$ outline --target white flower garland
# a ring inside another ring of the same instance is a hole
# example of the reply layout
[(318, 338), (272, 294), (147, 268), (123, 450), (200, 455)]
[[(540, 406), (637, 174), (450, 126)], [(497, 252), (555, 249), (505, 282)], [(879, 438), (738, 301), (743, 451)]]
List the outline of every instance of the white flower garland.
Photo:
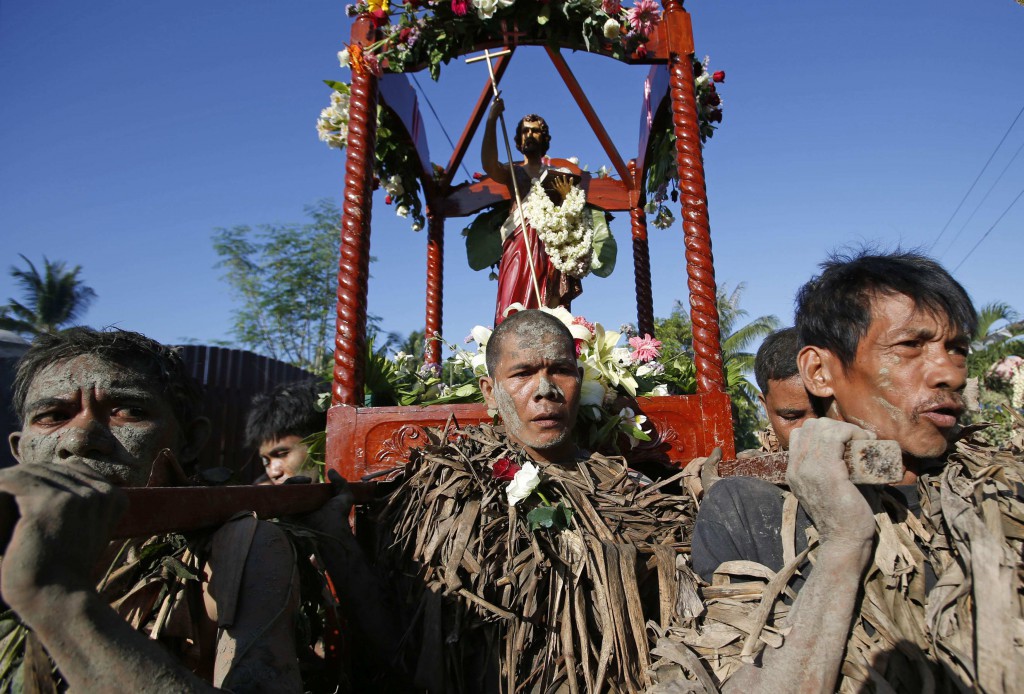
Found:
[(590, 272), (593, 249), (593, 233), (590, 214), (585, 214), (585, 194), (581, 188), (574, 186), (561, 205), (556, 207), (545, 191), (542, 182), (538, 179), (533, 181), (530, 192), (524, 201), (522, 211), (526, 221), (539, 236), (554, 267), (564, 273), (580, 279)]

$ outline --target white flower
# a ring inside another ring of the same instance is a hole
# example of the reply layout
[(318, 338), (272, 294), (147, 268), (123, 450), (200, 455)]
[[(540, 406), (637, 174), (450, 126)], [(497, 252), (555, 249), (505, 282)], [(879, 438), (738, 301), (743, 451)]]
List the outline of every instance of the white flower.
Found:
[(491, 329), (481, 325), (476, 325), (471, 332), (472, 339), (483, 348), (487, 343), (492, 333)]
[(337, 56), (341, 67), (346, 68), (350, 67), (350, 57), (349, 50), (350, 49), (346, 48), (338, 52)]
[(640, 440), (633, 436), (636, 430), (642, 431), (642, 425), (647, 421), (647, 417), (643, 415), (637, 415), (630, 407), (626, 407), (619, 411), (620, 423), (620, 431), (626, 434), (630, 441), (631, 447), (635, 447)]
[(397, 216), (404, 218), (408, 216), (409, 210), (407, 206), (399, 205), (395, 211)]
[(422, 225), (418, 222), (416, 222), (412, 225), (412, 229), (415, 233), (416, 232), (420, 231), (422, 229)]
[(571, 157), (570, 157), (566, 160), (573, 164), (578, 166), (579, 162), (579, 158), (575, 156)]
[(474, 0), (473, 5), (478, 15), (482, 19), (489, 19), (492, 17), (498, 6), (497, 0)]
[(404, 192), (404, 188), (400, 175), (392, 175), (388, 181), (384, 183), (384, 187), (387, 193), (395, 197), (401, 196)]
[(472, 356), (470, 366), (475, 374), (480, 375), (487, 375), (486, 366), (486, 354), (483, 352), (478, 352)]
[(513, 506), (530, 496), (540, 483), (540, 472), (538, 468), (531, 463), (527, 462), (522, 467), (515, 475), (513, 479), (506, 488), (508, 503)]
[(600, 381), (601, 374), (597, 370), (590, 366), (584, 365), (584, 376), (581, 388), (580, 402), (581, 406), (590, 406), (601, 407), (603, 403), (608, 390), (604, 384)]
[(652, 389), (651, 394), (653, 396), (668, 396), (669, 394), (668, 388), (667, 384), (658, 384)]
[(619, 367), (628, 367), (631, 363), (630, 351), (629, 348), (621, 347), (617, 347), (611, 350), (611, 358)]
[(610, 170), (608, 166), (602, 165), (597, 172), (597, 178), (605, 178), (610, 176)]
[(620, 34), (620, 26), (619, 22), (612, 18), (609, 18), (604, 25), (603, 32), (606, 39), (613, 39)]

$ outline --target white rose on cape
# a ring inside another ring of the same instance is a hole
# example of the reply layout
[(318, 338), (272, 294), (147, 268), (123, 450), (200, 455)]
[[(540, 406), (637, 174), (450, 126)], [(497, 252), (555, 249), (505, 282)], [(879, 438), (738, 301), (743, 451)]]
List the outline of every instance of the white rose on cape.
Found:
[(506, 488), (508, 503), (513, 506), (530, 496), (540, 483), (540, 472), (538, 468), (531, 463), (527, 462), (522, 467), (515, 475), (513, 479)]
[(618, 21), (612, 18), (609, 18), (604, 25), (603, 30), (604, 37), (610, 40), (619, 35), (620, 31), (620, 25)]

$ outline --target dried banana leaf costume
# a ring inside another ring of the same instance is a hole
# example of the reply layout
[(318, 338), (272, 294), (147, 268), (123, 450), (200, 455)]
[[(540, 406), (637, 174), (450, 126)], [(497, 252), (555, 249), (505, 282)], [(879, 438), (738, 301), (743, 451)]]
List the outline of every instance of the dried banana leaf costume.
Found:
[[(1005, 692), (1022, 691), (1024, 671), (1024, 428), (1019, 425), (1009, 449), (998, 450), (977, 439), (961, 439), (944, 469), (920, 479), (921, 517), (906, 513), (885, 489), (875, 498), (877, 539), (872, 562), (868, 566), (839, 677), (839, 692), (941, 692), (964, 691)], [(777, 573), (752, 562), (733, 562), (718, 574), (716, 585), (702, 589), (708, 612), (683, 627), (670, 628), (661, 635), (654, 678), (665, 684), (693, 678), (693, 661), (697, 655), (715, 675), (715, 682), (704, 680), (680, 691), (710, 691), (767, 647), (778, 647), (784, 643), (789, 579), (796, 573), (806, 554), (801, 551)], [(791, 495), (784, 511), (782, 542), (791, 543), (797, 504)], [(761, 575), (766, 580), (730, 582), (730, 571), (747, 577)], [(818, 543), (812, 527), (808, 549), (812, 563)], [(931, 587), (925, 579), (926, 566), (938, 577)]]
[[(596, 455), (558, 465), (542, 465), (539, 488), (516, 506), (505, 495), (508, 482), (495, 479), (493, 464), (502, 459), (524, 463), (530, 460), (507, 440), (501, 427), (483, 426), (432, 433), (433, 445), (413, 451), (405, 480), (389, 499), (378, 518), (382, 532), (377, 559), (397, 583), (411, 619), (406, 649), (418, 684), (433, 692), (536, 691), (642, 691), (650, 684), (647, 620), (677, 624), (676, 614), (692, 618), (700, 608), (693, 577), (683, 561), (695, 510), (690, 498), (660, 492), (665, 483), (643, 486), (633, 479), (622, 459)], [(572, 509), (566, 527), (532, 528), (527, 516), (533, 508), (561, 503)]]
[[(205, 681), (212, 681), (218, 629), (232, 624), (240, 595), (244, 569), (258, 521), (254, 515), (241, 513), (226, 523), (215, 533), (172, 534), (125, 542), (96, 589), (131, 626), (157, 641), (180, 660), (183, 665)], [(296, 552), (296, 569), (301, 591), (301, 604), (296, 623), (296, 647), (306, 692), (336, 692), (346, 678), (335, 658), (320, 659), (312, 649), (324, 637), (324, 630), (338, 624), (338, 608), (323, 571), (305, 557), (318, 557), (316, 532), (283, 522), (279, 526), (286, 532)], [(0, 694), (23, 691), (50, 692), (66, 691), (67, 685), (35, 635), (4, 605), (0, 614)], [(217, 624), (208, 621), (204, 604), (204, 588), (217, 601)], [(219, 571), (211, 577), (206, 559), (212, 553), (217, 554)]]

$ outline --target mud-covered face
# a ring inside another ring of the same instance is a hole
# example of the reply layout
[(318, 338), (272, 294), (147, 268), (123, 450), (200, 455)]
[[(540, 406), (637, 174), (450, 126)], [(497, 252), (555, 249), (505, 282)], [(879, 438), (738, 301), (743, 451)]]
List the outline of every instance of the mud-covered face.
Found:
[(872, 319), (866, 334), (859, 342), (853, 363), (843, 369), (833, 369), (836, 374), (831, 386), (834, 401), (828, 414), (875, 432), (879, 438), (898, 441), (905, 454), (917, 459), (934, 458), (942, 455), (956, 430), (957, 420), (963, 409), (961, 393), (966, 381), (969, 338), (942, 316), (919, 309), (908, 296), (897, 294), (876, 296), (872, 302)]
[(302, 443), (303, 437), (296, 435), (291, 435), (265, 442), (259, 447), (259, 453), (266, 475), (273, 484), (283, 484), (286, 480), (299, 475), (315, 477), (315, 466), (308, 458), (308, 447)]
[(524, 446), (533, 459), (554, 462), (570, 460), (576, 451), (571, 435), (578, 411), (581, 378), (572, 344), (549, 332), (533, 335), (525, 333), (507, 337), (494, 373), (480, 382), (487, 404), (498, 411), (510, 438)]
[(797, 374), (787, 379), (768, 381), (767, 394), (761, 395), (761, 402), (765, 409), (767, 417), (783, 449), (788, 449), (790, 433), (801, 426), (804, 421), (815, 416), (806, 390), (800, 375)]
[(13, 453), (22, 464), (81, 462), (100, 473), (113, 483), (123, 486), (142, 486), (146, 484), (158, 452), (167, 447), (177, 456), (184, 440), (181, 428), (155, 377), (127, 366), (111, 363), (91, 354), (49, 365), (38, 372), (28, 388), (22, 431), (11, 435), (10, 440)]

